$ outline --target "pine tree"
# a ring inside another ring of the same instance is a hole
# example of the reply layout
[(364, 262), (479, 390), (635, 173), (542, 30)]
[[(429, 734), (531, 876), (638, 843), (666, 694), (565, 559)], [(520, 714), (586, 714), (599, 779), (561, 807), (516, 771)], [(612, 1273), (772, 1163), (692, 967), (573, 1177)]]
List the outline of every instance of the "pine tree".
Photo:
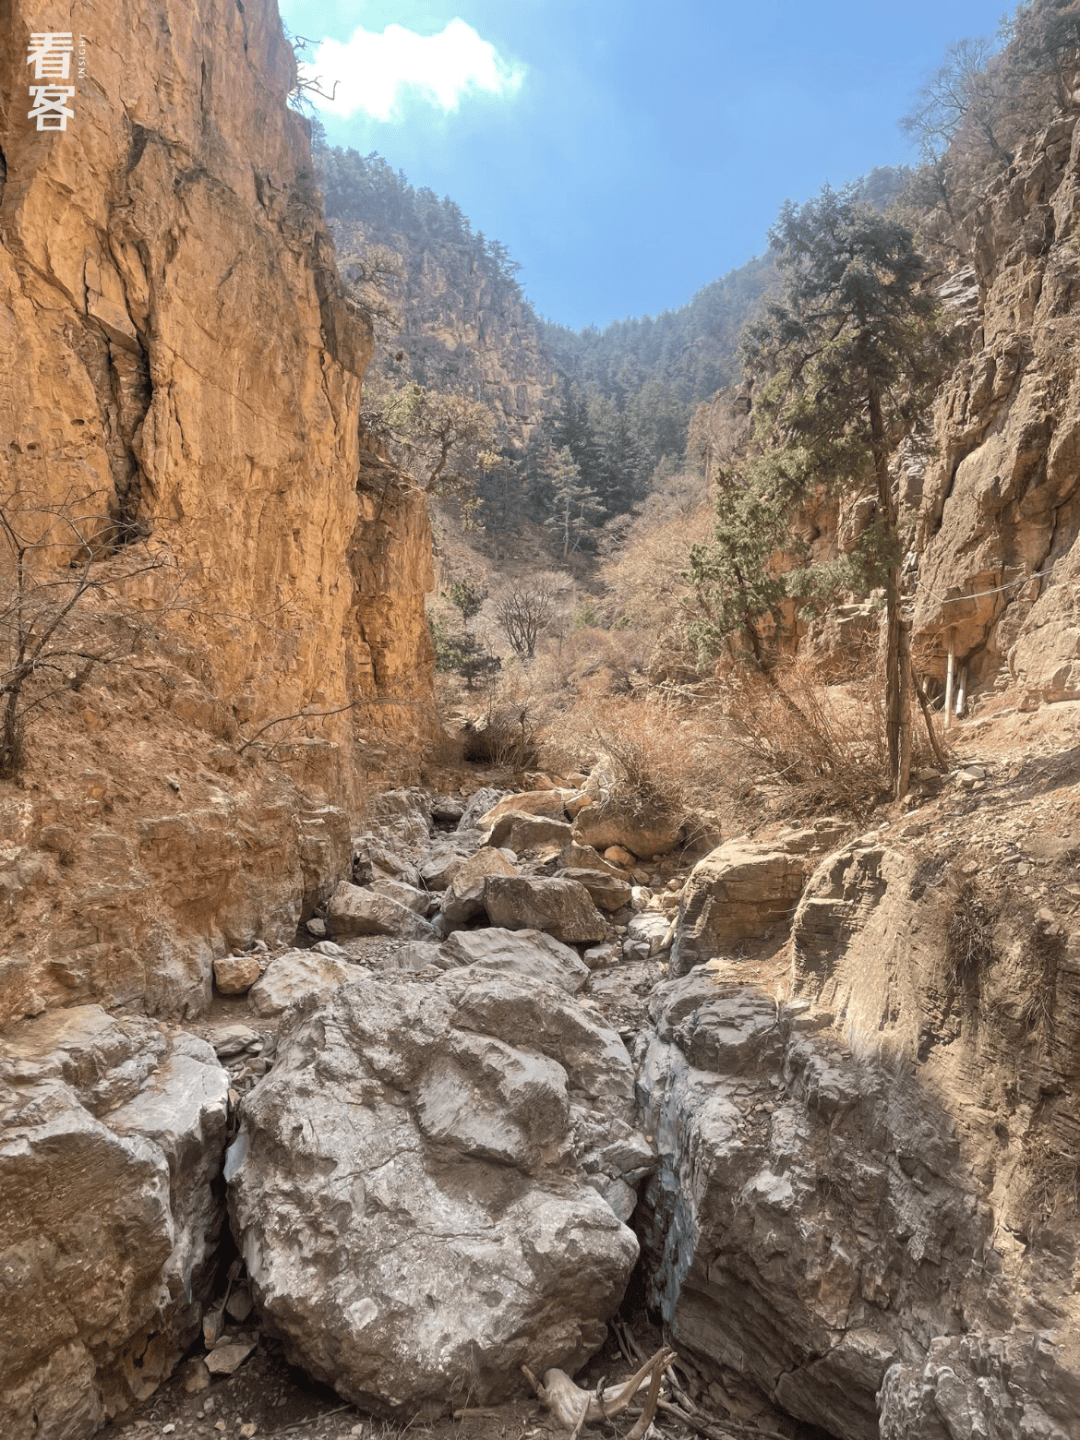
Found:
[(557, 536), (564, 562), (578, 548), (595, 524), (602, 508), (594, 492), (584, 483), (579, 469), (567, 446), (549, 452), (545, 459), (544, 468), (552, 490), (551, 512), (544, 524)]
[[(747, 491), (726, 534), (722, 514), (709, 573), (724, 576), (741, 555), (747, 566), (745, 517), (756, 509), (771, 517), (791, 512), (818, 488), (835, 491), (874, 480), (878, 515), (853, 556), (841, 567), (798, 568), (784, 577), (785, 593), (828, 597), (840, 588), (884, 587), (886, 603), (886, 738), (891, 780), (898, 796), (906, 791), (907, 716), (901, 664), (900, 551), (897, 513), (888, 470), (889, 453), (927, 403), (948, 362), (948, 345), (936, 330), (934, 298), (920, 286), (924, 267), (909, 230), (843, 192), (828, 188), (801, 208), (788, 201), (769, 235), (785, 285), (781, 297), (766, 304), (764, 317), (744, 332), (743, 351), (748, 372), (754, 377), (757, 454), (746, 467), (743, 483)], [(761, 578), (744, 575), (747, 615), (774, 607), (776, 599), (756, 592)], [(725, 623), (740, 624), (738, 595), (725, 614)]]

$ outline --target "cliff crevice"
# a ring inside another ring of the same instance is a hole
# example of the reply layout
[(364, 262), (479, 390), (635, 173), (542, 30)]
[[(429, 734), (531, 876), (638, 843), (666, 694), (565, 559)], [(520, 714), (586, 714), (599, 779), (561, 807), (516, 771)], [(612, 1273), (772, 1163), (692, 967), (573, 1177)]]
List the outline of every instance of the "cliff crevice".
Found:
[[(423, 593), (431, 580), (425, 499), (398, 474), (386, 474), (381, 513), (358, 480), (361, 470), (360, 385), (373, 348), (370, 329), (341, 285), (313, 176), (307, 123), (285, 105), (297, 73), (272, 0), (146, 3), (141, 21), (93, 2), (49, 23), (71, 25), (87, 52), (67, 130), (39, 133), (25, 117), (25, 51), (38, 14), (16, 0), (0, 67), (0, 140), (6, 160), (0, 215), (0, 501), (31, 515), (44, 538), (64, 527), (93, 535), (104, 557), (128, 540), (147, 545), (150, 562), (120, 589), (144, 649), (45, 704), (31, 725), (21, 785), (0, 792), (16, 877), (5, 898), (22, 931), (11, 949), (10, 1013), (89, 997), (184, 1012), (206, 1003), (212, 954), (296, 923), (311, 889), (297, 838), (307, 813), (331, 803), (345, 816), (323, 858), (330, 871), (347, 864), (349, 823), (362, 813), (367, 784), (415, 771), (422, 740), (434, 731)], [(78, 915), (85, 839), (109, 834), (128, 895), (89, 929)], [(148, 840), (144, 825), (161, 821), (194, 859), (189, 895), (160, 887), (161, 846)], [(71, 832), (66, 875), (41, 838), (61, 813)], [(278, 826), (269, 845), (236, 831), (245, 812)], [(73, 981), (65, 989), (49, 968), (61, 936)], [(79, 766), (98, 777), (87, 790), (76, 778)], [(243, 744), (271, 721), (265, 745)]]

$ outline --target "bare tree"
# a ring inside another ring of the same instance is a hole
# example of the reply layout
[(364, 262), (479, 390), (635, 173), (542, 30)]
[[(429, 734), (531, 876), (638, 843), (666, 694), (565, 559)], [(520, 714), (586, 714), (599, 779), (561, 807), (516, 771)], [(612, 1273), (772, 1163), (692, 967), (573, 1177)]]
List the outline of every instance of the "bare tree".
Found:
[(545, 586), (508, 590), (496, 601), (496, 615), (503, 632), (515, 653), (525, 665), (534, 658), (536, 644), (541, 633), (551, 621), (553, 613), (553, 596)]
[(173, 565), (171, 554), (163, 548), (150, 549), (144, 536), (128, 527), (122, 531), (113, 517), (96, 509), (97, 496), (72, 498), (58, 504), (22, 503), (16, 495), (0, 501), (0, 778), (14, 778), (23, 763), (27, 717), (63, 690), (78, 690), (96, 667), (128, 659), (151, 612), (124, 594), (138, 577)]
[(1000, 68), (992, 62), (997, 48), (993, 41), (984, 36), (973, 40), (965, 38), (949, 46), (945, 59), (919, 90), (913, 108), (900, 122), (901, 130), (920, 139), (925, 159), (937, 158), (965, 125), (981, 138), (996, 158), (1002, 156), (1003, 148), (998, 137), (1004, 100)]

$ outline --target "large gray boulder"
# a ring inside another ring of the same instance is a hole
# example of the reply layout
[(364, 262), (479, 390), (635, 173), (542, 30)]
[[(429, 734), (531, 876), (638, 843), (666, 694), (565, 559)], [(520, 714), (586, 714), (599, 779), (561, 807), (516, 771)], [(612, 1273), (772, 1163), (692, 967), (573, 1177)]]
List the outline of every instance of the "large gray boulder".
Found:
[(216, 1190), (226, 1136), (228, 1076), (209, 1045), (191, 1035), (168, 1033), (143, 1018), (112, 1019), (98, 1006), (80, 1006), (20, 1023), (0, 1040), (0, 1435), (41, 1440), (81, 1440), (94, 1434), (107, 1417), (150, 1395), (196, 1337), (222, 1216)]
[(328, 994), (342, 984), (357, 980), (360, 967), (343, 956), (328, 955), (316, 949), (308, 950), (290, 950), (271, 960), (261, 978), (248, 992), (248, 1003), (258, 1016), (276, 1017), (293, 1004)]
[(397, 936), (408, 939), (430, 939), (432, 931), (428, 923), (405, 904), (373, 889), (343, 881), (337, 886), (327, 906), (326, 927), (329, 934), (335, 937), (352, 937), (376, 935)]
[(499, 849), (485, 848), (480, 850), (461, 865), (444, 893), (442, 904), (442, 913), (448, 926), (460, 926), (481, 915), (484, 910), (484, 890), (487, 877), (491, 875), (515, 875), (519, 872), (511, 852)]
[(562, 821), (566, 818), (566, 801), (573, 792), (555, 789), (521, 792), (506, 796), (498, 802), (479, 819), (478, 824), (481, 829), (490, 830), (503, 815), (513, 813), (545, 817)]
[(520, 1366), (576, 1368), (599, 1347), (637, 1257), (637, 1241), (600, 1194), (651, 1162), (651, 1149), (632, 1129), (632, 1066), (620, 1040), (556, 987), (468, 967), (426, 983), (401, 976), (343, 988), (280, 1036), (276, 1066), (244, 1101), (241, 1128), (227, 1162), (233, 1223), (265, 1322), (283, 1338), (291, 1359), (363, 1408), (390, 1415), (435, 1415), (455, 1404), (485, 1405), (524, 1391)]
[(441, 947), (442, 963), (447, 966), (481, 965), (487, 970), (546, 981), (572, 993), (580, 991), (590, 977), (590, 970), (575, 950), (539, 930), (512, 931), (504, 928), (490, 927), (482, 929), (454, 932)]
[(573, 880), (582, 885), (588, 892), (594, 903), (600, 908), (607, 911), (616, 911), (631, 903), (632, 895), (632, 887), (629, 881), (615, 876), (605, 871), (574, 867), (564, 869), (561, 873), (561, 878)]
[(560, 849), (570, 842), (572, 831), (570, 823), (558, 818), (510, 811), (500, 815), (495, 821), (488, 835), (488, 845), (505, 847), (518, 854), (537, 849)]
[(486, 881), (484, 891), (484, 907), (492, 925), (510, 929), (539, 929), (551, 934), (566, 944), (593, 943), (606, 937), (607, 923), (584, 887), (573, 880), (527, 876), (491, 876)]
[(675, 816), (640, 811), (627, 802), (611, 797), (589, 805), (578, 811), (573, 822), (572, 841), (582, 847), (591, 847), (600, 852), (612, 846), (621, 846), (643, 860), (670, 852), (678, 843), (681, 832), (681, 820)]

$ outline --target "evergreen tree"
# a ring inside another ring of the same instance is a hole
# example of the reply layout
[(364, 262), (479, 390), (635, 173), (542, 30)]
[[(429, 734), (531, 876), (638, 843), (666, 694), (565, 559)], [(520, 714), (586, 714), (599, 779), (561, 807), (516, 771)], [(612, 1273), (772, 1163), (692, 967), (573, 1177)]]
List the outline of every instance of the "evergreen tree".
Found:
[(557, 538), (564, 562), (578, 548), (594, 526), (602, 508), (594, 492), (584, 483), (579, 469), (568, 447), (564, 446), (547, 454), (544, 466), (551, 488), (551, 512), (545, 523)]
[[(758, 508), (769, 517), (791, 512), (820, 488), (834, 491), (874, 481), (878, 514), (854, 553), (842, 566), (797, 568), (783, 578), (787, 594), (831, 597), (839, 589), (884, 585), (886, 604), (886, 738), (891, 780), (898, 795), (906, 792), (909, 739), (901, 659), (900, 554), (897, 513), (888, 470), (889, 452), (927, 403), (948, 362), (947, 346), (935, 328), (934, 298), (920, 287), (924, 267), (909, 230), (843, 192), (828, 188), (802, 207), (787, 202), (770, 234), (785, 287), (780, 298), (767, 302), (763, 318), (746, 329), (743, 346), (747, 368), (756, 381), (756, 455), (747, 465), (744, 482), (749, 498), (741, 500), (732, 530), (719, 529), (709, 566), (718, 575), (747, 554), (743, 517)], [(745, 574), (746, 616), (774, 605)], [(723, 623), (741, 623), (735, 602)]]

